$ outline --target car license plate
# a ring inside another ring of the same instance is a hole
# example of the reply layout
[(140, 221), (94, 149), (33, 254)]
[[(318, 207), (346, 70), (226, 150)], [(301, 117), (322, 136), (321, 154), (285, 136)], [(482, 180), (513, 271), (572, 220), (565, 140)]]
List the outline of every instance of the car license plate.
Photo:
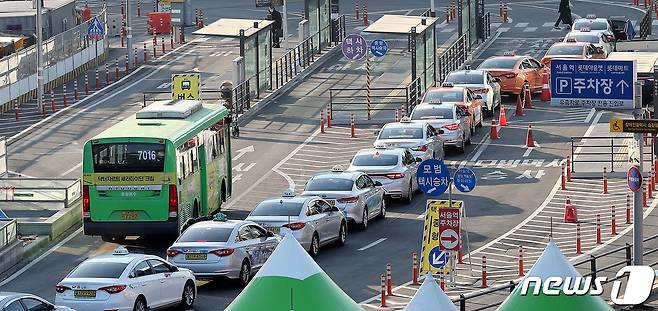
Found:
[(336, 200), (326, 200), (327, 202), (333, 206), (337, 205), (336, 204)]
[(138, 212), (136, 211), (121, 211), (121, 219), (124, 220), (137, 220), (138, 218)]
[(75, 290), (74, 293), (74, 297), (79, 298), (95, 298), (96, 296), (96, 291), (94, 290)]
[(185, 259), (188, 260), (206, 260), (207, 258), (207, 254), (203, 253), (192, 253), (188, 254), (185, 254)]
[(272, 233), (279, 234), (280, 232), (280, 227), (267, 227), (266, 229), (269, 231), (274, 232)]

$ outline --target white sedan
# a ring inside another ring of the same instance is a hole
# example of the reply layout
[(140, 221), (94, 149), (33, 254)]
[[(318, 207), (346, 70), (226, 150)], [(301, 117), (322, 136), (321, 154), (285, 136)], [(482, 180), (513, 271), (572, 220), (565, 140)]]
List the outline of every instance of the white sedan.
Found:
[(179, 305), (183, 310), (192, 308), (196, 297), (195, 277), (190, 270), (176, 267), (159, 257), (150, 255), (129, 253), (127, 249), (120, 246), (110, 255), (99, 256), (82, 262), (61, 281), (56, 286), (55, 304), (72, 308), (79, 311), (115, 310), (120, 311), (144, 311), (163, 307)]

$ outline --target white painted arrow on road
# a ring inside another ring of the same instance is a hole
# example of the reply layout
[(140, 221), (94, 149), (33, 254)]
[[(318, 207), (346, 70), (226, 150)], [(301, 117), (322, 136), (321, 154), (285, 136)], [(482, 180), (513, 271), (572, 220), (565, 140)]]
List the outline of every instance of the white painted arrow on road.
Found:
[(256, 165), (256, 163), (251, 163), (245, 167), (243, 169), (243, 167), (245, 163), (240, 163), (236, 165), (234, 165), (233, 170), (240, 172), (245, 172), (249, 171), (252, 167)]
[(237, 174), (232, 177), (232, 182), (235, 182), (241, 180), (242, 174)]
[(244, 148), (240, 149), (236, 151), (237, 155), (231, 160), (235, 161), (237, 160), (247, 153), (252, 152), (255, 150), (253, 145), (251, 145)]

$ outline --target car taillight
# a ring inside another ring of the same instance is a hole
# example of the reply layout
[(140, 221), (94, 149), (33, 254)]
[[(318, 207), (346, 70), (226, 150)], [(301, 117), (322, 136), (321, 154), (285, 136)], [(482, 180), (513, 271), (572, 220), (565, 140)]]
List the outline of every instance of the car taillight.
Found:
[(88, 218), (90, 217), (90, 203), (89, 186), (85, 185), (83, 187), (82, 209), (83, 217)]
[(68, 290), (71, 290), (71, 288), (66, 286), (60, 285), (56, 285), (55, 288), (57, 293), (63, 293)]
[(169, 185), (169, 217), (171, 218), (175, 218), (177, 217), (178, 209), (178, 199), (177, 186), (175, 185)]
[(400, 173), (389, 173), (384, 176), (390, 179), (400, 179), (404, 177), (404, 174)]
[(482, 88), (478, 89), (474, 89), (473, 92), (473, 93), (480, 94), (484, 93), (488, 93), (488, 88)]
[(502, 75), (507, 78), (515, 78), (517, 75), (517, 73), (509, 73)]
[(412, 148), (412, 150), (417, 151), (423, 151), (423, 152), (428, 150), (428, 146), (427, 145), (423, 145), (415, 148)]
[(99, 288), (98, 290), (102, 290), (105, 291), (110, 294), (114, 294), (119, 293), (126, 289), (127, 286), (125, 285), (111, 285), (113, 286), (108, 286)]
[(219, 249), (211, 251), (210, 253), (214, 254), (220, 257), (223, 257), (228, 256), (234, 253), (235, 249), (231, 248), (226, 248), (224, 249)]
[(291, 223), (283, 225), (283, 227), (286, 227), (292, 230), (299, 230), (304, 228), (305, 227), (305, 223), (298, 222), (300, 223)]
[(441, 127), (447, 129), (451, 131), (455, 131), (455, 130), (459, 129), (459, 124), (455, 123), (450, 123), (452, 124), (446, 124)]
[(168, 248), (170, 249), (167, 249), (166, 253), (168, 257), (174, 257), (181, 253), (182, 252), (176, 249)]

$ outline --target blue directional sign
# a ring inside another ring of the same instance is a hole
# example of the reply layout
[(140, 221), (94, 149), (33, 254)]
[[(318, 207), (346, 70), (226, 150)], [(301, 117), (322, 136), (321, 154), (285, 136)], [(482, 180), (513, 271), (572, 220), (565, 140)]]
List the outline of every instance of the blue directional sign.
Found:
[(643, 178), (641, 173), (639, 169), (635, 166), (631, 166), (628, 172), (627, 177), (627, 181), (629, 189), (633, 192), (636, 192), (640, 190), (642, 186), (642, 180)]
[(429, 255), (429, 262), (432, 267), (439, 269), (443, 267), (448, 263), (449, 259), (449, 254), (447, 251), (445, 252), (441, 250), (439, 246), (436, 246), (430, 250)]
[(97, 16), (94, 16), (89, 22), (88, 31), (88, 35), (98, 36), (102, 36), (105, 32), (105, 28), (103, 23), (99, 20)]
[(368, 46), (367, 42), (363, 36), (356, 34), (350, 34), (344, 38), (341, 47), (344, 56), (350, 60), (359, 60), (366, 56), (366, 54), (368, 51)]
[(464, 192), (470, 192), (475, 188), (476, 184), (476, 178), (475, 174), (471, 169), (466, 167), (462, 167), (455, 172), (453, 179), (455, 186), (459, 191)]
[(566, 59), (552, 59), (551, 64), (551, 105), (563, 107), (579, 107), (609, 109), (634, 109), (634, 87), (636, 79), (636, 67), (635, 62), (630, 60)]
[(376, 39), (371, 42), (370, 49), (371, 53), (376, 57), (382, 57), (386, 55), (389, 49), (389, 47), (386, 41), (382, 39)]
[(443, 162), (444, 161), (433, 159), (429, 159), (420, 163), (416, 176), (418, 185), (421, 190), (429, 196), (439, 196), (447, 190), (450, 184), (450, 172)]

